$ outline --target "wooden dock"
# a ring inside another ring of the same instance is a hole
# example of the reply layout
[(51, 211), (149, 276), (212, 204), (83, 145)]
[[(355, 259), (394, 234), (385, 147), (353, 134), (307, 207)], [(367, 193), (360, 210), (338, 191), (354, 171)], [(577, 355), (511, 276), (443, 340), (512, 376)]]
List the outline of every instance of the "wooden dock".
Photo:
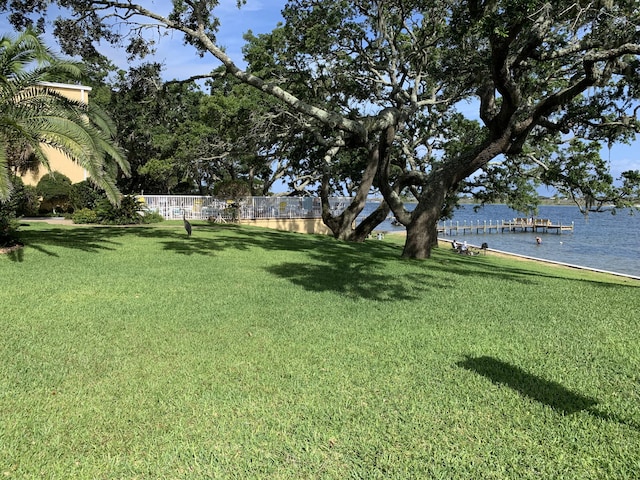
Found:
[(573, 221), (570, 225), (554, 224), (550, 219), (536, 218), (515, 218), (511, 220), (477, 221), (476, 223), (458, 222), (449, 221), (438, 224), (437, 229), (438, 233), (449, 235), (480, 233), (528, 232), (547, 233), (553, 232), (559, 234), (566, 232), (573, 232), (574, 226)]

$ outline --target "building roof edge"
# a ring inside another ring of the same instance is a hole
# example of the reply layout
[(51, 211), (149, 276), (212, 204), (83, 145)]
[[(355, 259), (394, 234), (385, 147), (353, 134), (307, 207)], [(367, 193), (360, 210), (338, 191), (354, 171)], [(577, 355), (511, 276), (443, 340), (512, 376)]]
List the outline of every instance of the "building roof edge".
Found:
[(52, 87), (72, 89), (74, 90), (78, 90), (91, 91), (92, 87), (81, 85), (68, 84), (64, 83), (50, 82), (39, 82), (40, 85)]

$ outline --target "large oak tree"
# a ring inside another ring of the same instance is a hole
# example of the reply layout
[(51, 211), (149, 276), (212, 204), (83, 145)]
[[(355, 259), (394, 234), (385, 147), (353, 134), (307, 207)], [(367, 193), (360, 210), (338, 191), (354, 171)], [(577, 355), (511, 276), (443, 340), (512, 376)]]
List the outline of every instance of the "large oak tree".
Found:
[[(482, 0), (290, 0), (285, 8), (284, 43), (274, 52), (293, 77), (305, 72), (309, 82), (307, 94), (292, 86), (289, 77), (268, 78), (240, 68), (216, 41), (215, 0), (173, 1), (172, 11), (154, 11), (127, 1), (60, 1), (74, 11), (70, 18), (56, 23), (56, 31), (68, 53), (88, 53), (100, 35), (113, 41), (130, 40), (129, 52), (144, 51), (148, 46), (137, 33), (149, 28), (183, 32), (185, 43), (220, 60), (229, 75), (280, 100), (304, 119), (322, 153), (322, 164), (329, 178), (333, 162), (344, 149), (362, 152), (359, 187), (351, 205), (338, 218), (324, 216), (338, 237), (360, 239), (364, 230), (352, 231), (353, 220), (360, 212), (370, 190), (375, 184), (398, 220), (408, 228), (403, 257), (427, 258), (436, 239), (436, 225), (451, 195), (460, 190), (469, 178), (491, 168), (491, 162), (499, 159), (512, 167), (513, 172), (547, 173), (549, 182), (561, 182), (572, 177), (564, 172), (572, 155), (562, 146), (582, 142), (627, 140), (638, 131), (637, 104), (639, 91), (640, 13), (635, 0), (602, 1)], [(406, 210), (401, 194), (410, 190), (418, 204), (413, 211)], [(24, 23), (28, 12), (20, 12), (20, 2), (10, 4), (16, 24)], [(50, 2), (44, 0), (28, 2), (33, 12), (45, 11)]]

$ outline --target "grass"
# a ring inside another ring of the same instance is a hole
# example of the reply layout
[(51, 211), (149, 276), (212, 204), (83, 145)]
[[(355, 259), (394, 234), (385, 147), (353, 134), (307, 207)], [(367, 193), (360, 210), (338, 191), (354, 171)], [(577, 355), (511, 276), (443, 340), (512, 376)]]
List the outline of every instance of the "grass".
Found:
[(95, 479), (277, 478), (368, 478), (518, 479), (539, 478), (636, 478), (640, 464), (640, 282), (611, 276), (489, 256), (464, 257), (440, 248), (429, 261), (402, 261), (400, 238), (349, 245), (324, 237), (227, 226), (196, 225), (190, 239), (178, 223), (152, 227), (110, 228), (63, 227), (36, 223), (21, 228), (25, 249), (0, 257), (0, 474), (6, 478)]

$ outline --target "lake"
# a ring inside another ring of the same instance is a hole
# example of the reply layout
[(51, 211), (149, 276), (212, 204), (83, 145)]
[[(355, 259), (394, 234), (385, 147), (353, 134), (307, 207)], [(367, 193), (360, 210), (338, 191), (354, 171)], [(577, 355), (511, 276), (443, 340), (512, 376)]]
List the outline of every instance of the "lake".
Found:
[[(585, 218), (575, 206), (540, 206), (537, 218), (549, 218), (553, 224), (574, 225), (574, 231), (557, 234), (554, 230), (548, 233), (536, 232), (474, 233), (459, 234), (455, 239), (479, 246), (485, 242), (493, 249), (543, 259), (636, 276), (640, 276), (640, 213), (629, 209), (619, 210), (614, 214), (609, 211), (598, 213), (591, 213)], [(525, 216), (503, 205), (488, 205), (475, 212), (473, 205), (464, 205), (454, 213), (453, 222), (472, 224), (487, 222), (499, 223), (503, 221)], [(395, 227), (388, 219), (377, 229), (391, 231), (403, 231), (404, 227)], [(367, 205), (365, 212), (371, 211), (378, 206), (373, 203)], [(534, 239), (538, 236), (542, 238), (542, 243), (538, 245)]]

